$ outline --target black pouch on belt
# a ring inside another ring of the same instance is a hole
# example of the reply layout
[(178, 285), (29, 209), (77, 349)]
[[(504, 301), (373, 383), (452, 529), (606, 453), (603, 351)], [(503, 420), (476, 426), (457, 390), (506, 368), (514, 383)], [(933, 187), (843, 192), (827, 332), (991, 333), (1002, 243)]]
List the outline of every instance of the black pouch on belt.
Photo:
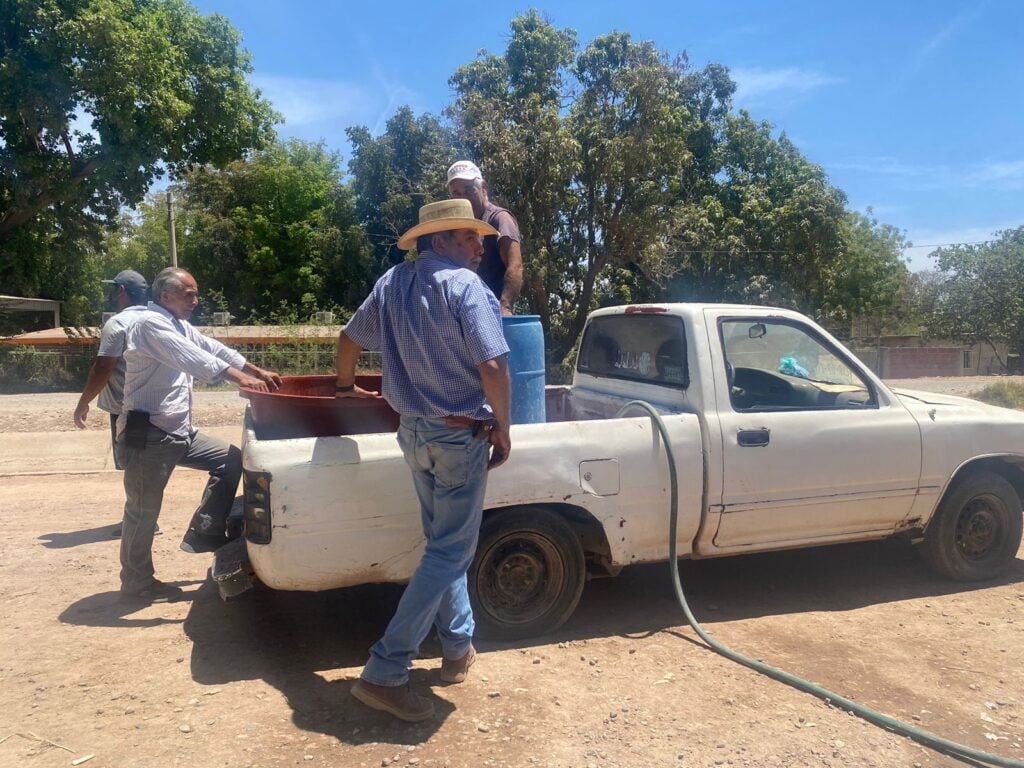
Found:
[(125, 446), (138, 450), (144, 450), (146, 446), (146, 441), (148, 429), (150, 425), (150, 415), (147, 411), (131, 410), (127, 412), (126, 424), (123, 439)]
[(484, 440), (488, 440), (491, 431), (496, 423), (494, 420), (474, 420), (472, 427), (472, 436), (477, 439)]

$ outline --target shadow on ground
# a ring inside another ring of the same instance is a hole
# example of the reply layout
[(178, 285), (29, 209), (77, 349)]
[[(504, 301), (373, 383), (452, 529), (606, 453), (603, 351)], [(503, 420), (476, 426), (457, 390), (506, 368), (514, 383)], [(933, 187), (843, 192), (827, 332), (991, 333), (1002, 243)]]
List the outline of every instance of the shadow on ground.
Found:
[[(372, 742), (415, 744), (425, 742), (453, 710), (450, 704), (435, 697), (438, 716), (423, 724), (407, 725), (361, 707), (348, 693), (353, 677), (329, 681), (320, 674), (348, 668), (354, 676), (365, 661), (369, 646), (379, 637), (398, 603), (401, 586), (375, 585), (321, 593), (285, 593), (259, 588), (224, 604), (211, 580), (189, 594), (193, 602), (183, 628), (193, 643), (191, 666), (193, 679), (202, 684), (215, 685), (260, 678), (286, 695), (296, 727), (332, 736), (348, 744)], [(710, 628), (719, 622), (813, 611), (847, 611), (871, 605), (963, 592), (1024, 581), (1024, 561), (1018, 560), (1002, 580), (975, 585), (955, 583), (930, 575), (905, 541), (888, 541), (682, 563), (683, 584), (697, 619)], [(614, 636), (636, 637), (680, 629), (685, 623), (673, 594), (666, 564), (628, 568), (617, 578), (589, 582), (575, 616), (556, 634), (514, 644), (479, 642), (481, 651)], [(419, 691), (439, 683), (434, 670), (413, 672), (412, 686)], [(437, 658), (438, 646), (432, 642), (424, 648), (424, 656)], [(77, 606), (79, 618), (89, 606)]]
[(39, 536), (39, 540), (43, 542), (44, 547), (54, 549), (63, 549), (82, 545), (115, 540), (112, 534), (114, 530), (120, 527), (120, 519), (117, 522), (93, 528), (75, 531), (47, 533)]
[[(95, 594), (72, 603), (57, 618), (64, 624), (100, 627), (129, 628), (141, 628), (169, 624), (181, 624), (180, 620), (157, 617), (145, 618), (131, 618), (132, 615), (151, 605), (140, 598), (125, 597), (115, 590)], [(186, 602), (194, 599), (198, 592), (187, 588), (202, 583), (197, 581), (176, 581), (168, 584), (186, 589), (181, 599), (174, 602)]]

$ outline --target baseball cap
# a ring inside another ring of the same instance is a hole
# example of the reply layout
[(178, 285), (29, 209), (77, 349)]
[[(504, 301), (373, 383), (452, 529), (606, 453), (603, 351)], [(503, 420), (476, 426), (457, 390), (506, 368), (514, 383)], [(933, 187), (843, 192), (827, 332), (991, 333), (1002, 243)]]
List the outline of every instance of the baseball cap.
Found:
[(447, 171), (447, 182), (457, 179), (470, 180), (482, 180), (482, 175), (477, 165), (470, 161), (466, 160), (461, 160), (452, 164)]
[(123, 270), (116, 275), (113, 279), (105, 279), (101, 281), (103, 284), (122, 286), (131, 291), (143, 292), (148, 290), (149, 286), (145, 278), (139, 273), (133, 270)]

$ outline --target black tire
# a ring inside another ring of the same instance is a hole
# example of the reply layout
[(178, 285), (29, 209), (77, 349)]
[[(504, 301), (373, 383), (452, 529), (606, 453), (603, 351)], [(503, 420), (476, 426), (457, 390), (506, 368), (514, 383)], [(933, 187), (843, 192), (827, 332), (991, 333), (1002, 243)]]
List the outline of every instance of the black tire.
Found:
[(930, 567), (940, 574), (959, 581), (975, 581), (995, 578), (1005, 571), (1014, 560), (1022, 539), (1022, 512), (1021, 501), (1012, 485), (1003, 477), (993, 472), (983, 471), (969, 475), (948, 490), (926, 530), (921, 549), (922, 555)]
[(579, 538), (564, 519), (552, 511), (541, 508), (517, 508), (494, 513), (483, 521), (476, 555), (468, 573), (468, 586), (476, 623), (476, 635), (486, 639), (516, 640), (550, 633), (564, 624), (575, 610), (581, 596), (586, 576), (584, 555)]

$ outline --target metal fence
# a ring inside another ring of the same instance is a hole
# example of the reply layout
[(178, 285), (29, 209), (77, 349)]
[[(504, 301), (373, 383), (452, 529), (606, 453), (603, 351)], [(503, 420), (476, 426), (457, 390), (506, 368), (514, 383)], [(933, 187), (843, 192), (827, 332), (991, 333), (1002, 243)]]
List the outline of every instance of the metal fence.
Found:
[[(55, 346), (34, 346), (0, 347), (0, 394), (49, 391), (75, 391), (83, 388), (96, 352), (95, 345), (70, 344)], [(331, 343), (297, 342), (287, 343), (230, 345), (244, 355), (253, 365), (285, 375), (324, 375), (334, 373), (336, 344)], [(375, 352), (363, 352), (357, 365), (360, 372), (379, 372), (381, 368), (380, 354)]]

